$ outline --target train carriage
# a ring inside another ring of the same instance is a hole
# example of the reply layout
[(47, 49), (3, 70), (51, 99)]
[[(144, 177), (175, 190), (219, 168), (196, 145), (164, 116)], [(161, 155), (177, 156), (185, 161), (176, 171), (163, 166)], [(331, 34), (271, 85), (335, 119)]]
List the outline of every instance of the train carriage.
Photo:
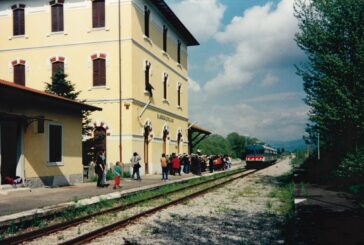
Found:
[(267, 166), (276, 162), (278, 157), (277, 150), (274, 148), (264, 145), (256, 144), (252, 144), (254, 145), (248, 145), (246, 148), (246, 155), (245, 159), (247, 168), (256, 168), (263, 167)]

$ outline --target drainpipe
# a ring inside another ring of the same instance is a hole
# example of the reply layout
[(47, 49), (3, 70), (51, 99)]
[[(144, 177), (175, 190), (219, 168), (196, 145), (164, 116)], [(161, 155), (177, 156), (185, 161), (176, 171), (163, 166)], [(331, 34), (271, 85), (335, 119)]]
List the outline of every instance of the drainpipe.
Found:
[(124, 167), (122, 155), (122, 91), (121, 64), (121, 0), (118, 0), (118, 39), (119, 63), (119, 116), (120, 114), (119, 123), (119, 160), (122, 165), (122, 169), (124, 173)]

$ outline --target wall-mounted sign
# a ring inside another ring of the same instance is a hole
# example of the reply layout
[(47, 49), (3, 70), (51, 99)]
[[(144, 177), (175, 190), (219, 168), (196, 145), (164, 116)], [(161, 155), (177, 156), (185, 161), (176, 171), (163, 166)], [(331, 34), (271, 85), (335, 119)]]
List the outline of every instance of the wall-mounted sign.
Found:
[(157, 114), (157, 118), (159, 119), (173, 123), (174, 121), (174, 119), (166, 116), (165, 115)]

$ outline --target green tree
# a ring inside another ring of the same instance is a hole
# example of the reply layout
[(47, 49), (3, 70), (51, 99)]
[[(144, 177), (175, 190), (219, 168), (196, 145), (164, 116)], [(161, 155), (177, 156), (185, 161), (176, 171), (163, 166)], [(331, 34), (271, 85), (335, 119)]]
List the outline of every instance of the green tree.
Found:
[[(45, 91), (49, 93), (53, 94), (74, 100), (76, 100), (79, 95), (81, 91), (75, 91), (75, 85), (70, 82), (67, 78), (67, 74), (66, 74), (61, 70), (54, 74), (51, 79), (51, 83), (46, 83), (46, 87)], [(85, 135), (84, 136), (88, 134), (92, 128), (93, 127), (89, 126), (92, 120), (88, 117), (90, 116), (90, 111), (82, 111), (82, 135)]]
[(297, 67), (298, 74), (303, 78), (306, 95), (305, 101), (310, 107), (309, 118), (310, 122), (306, 129), (309, 135), (308, 139), (312, 142), (316, 142), (317, 133), (320, 133), (320, 143), (331, 153), (340, 153), (339, 157), (352, 151), (364, 143), (364, 45), (364, 0), (313, 0), (309, 1), (301, 0), (295, 0), (295, 14), (299, 23), (299, 30), (295, 39), (298, 45), (306, 54), (308, 58), (306, 63)]
[(202, 152), (202, 154), (212, 155), (219, 154), (231, 154), (232, 150), (230, 145), (228, 141), (223, 137), (219, 135), (216, 134), (212, 135), (202, 141), (196, 146), (194, 150), (197, 151), (199, 148)]
[(67, 78), (67, 74), (66, 74), (61, 70), (54, 74), (51, 79), (51, 83), (46, 83), (46, 92), (58, 95), (67, 98), (74, 100), (76, 100), (78, 96), (80, 93), (80, 91), (75, 92), (75, 85), (70, 82)]
[(239, 157), (241, 157), (242, 154), (245, 150), (245, 137), (238, 134), (239, 133), (234, 132), (229, 134), (228, 133), (226, 140), (227, 138), (227, 140), (231, 146), (232, 151), (232, 155), (234, 158)]

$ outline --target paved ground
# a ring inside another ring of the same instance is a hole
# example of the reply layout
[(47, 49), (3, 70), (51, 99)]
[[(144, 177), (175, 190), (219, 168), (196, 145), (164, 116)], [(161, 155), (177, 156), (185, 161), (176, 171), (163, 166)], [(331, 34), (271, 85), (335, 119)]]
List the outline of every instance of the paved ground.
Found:
[(296, 195), (295, 204), (296, 212), (294, 224), (295, 229), (294, 240), (296, 245), (328, 244), (333, 245), (360, 244), (364, 244), (364, 235), (363, 231), (364, 223), (364, 213), (352, 199), (347, 198), (345, 194), (329, 190), (322, 186), (298, 183), (296, 186)]
[[(20, 191), (12, 192), (6, 195), (0, 195), (0, 216), (16, 213), (24, 211), (58, 204), (91, 197), (116, 192), (112, 187), (113, 181), (109, 181), (110, 185), (108, 188), (97, 188), (95, 183), (85, 183), (74, 186), (61, 187), (57, 188), (39, 188), (26, 191)], [(121, 184), (122, 188), (121, 190), (117, 190), (117, 192), (141, 188), (153, 185), (162, 185), (169, 182), (163, 182), (160, 175), (148, 175), (143, 177), (143, 181), (136, 181), (128, 179), (123, 179)], [(170, 182), (182, 179), (192, 178), (195, 176), (191, 174), (182, 174), (182, 176), (170, 176)], [(239, 162), (235, 162), (233, 168), (241, 166), (243, 165)], [(205, 175), (209, 173), (204, 173)]]

